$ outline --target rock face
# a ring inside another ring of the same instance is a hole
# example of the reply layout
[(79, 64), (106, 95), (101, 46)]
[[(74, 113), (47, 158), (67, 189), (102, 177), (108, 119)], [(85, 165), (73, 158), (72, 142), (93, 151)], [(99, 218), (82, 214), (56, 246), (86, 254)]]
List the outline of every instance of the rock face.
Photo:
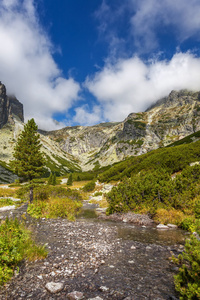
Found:
[(200, 92), (194, 92), (184, 90), (180, 91), (173, 91), (166, 97), (158, 101), (145, 112), (137, 113), (131, 113), (123, 122), (115, 123), (103, 123), (98, 125), (87, 127), (80, 126), (72, 127), (67, 127), (56, 131), (42, 132), (58, 143), (60, 148), (70, 154), (79, 160), (79, 164), (83, 170), (87, 170), (111, 164), (132, 155), (139, 155), (160, 147), (168, 145), (199, 130), (200, 130)]
[(6, 87), (0, 81), (0, 130), (7, 122), (11, 122), (9, 123), (13, 124), (13, 117), (17, 118), (18, 119), (23, 122), (24, 120), (23, 109), (23, 105), (13, 96), (7, 96), (6, 91)]

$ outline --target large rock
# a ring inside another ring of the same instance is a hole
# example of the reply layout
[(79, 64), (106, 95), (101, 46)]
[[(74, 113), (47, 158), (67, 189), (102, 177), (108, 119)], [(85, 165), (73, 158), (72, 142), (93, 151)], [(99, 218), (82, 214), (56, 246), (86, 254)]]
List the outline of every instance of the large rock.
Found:
[(50, 293), (54, 294), (60, 292), (62, 289), (63, 291), (64, 285), (63, 283), (48, 282), (45, 286), (45, 287)]
[(6, 92), (6, 87), (0, 81), (0, 128), (1, 128), (8, 122), (13, 123), (13, 119), (14, 117), (18, 119), (23, 122), (24, 121), (23, 106), (16, 98), (15, 96), (8, 96)]

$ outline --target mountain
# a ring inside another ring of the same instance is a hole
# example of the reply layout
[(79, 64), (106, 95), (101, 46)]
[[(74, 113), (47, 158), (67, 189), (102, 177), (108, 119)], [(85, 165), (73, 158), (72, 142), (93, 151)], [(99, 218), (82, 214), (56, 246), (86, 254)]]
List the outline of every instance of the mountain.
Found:
[[(13, 96), (8, 96), (6, 92), (6, 88), (0, 81), (0, 183), (8, 182), (12, 182), (18, 177), (12, 175), (14, 174), (10, 171), (9, 165), (9, 161), (13, 158), (13, 154), (14, 148), (16, 141), (24, 126), (24, 122), (23, 105)], [(66, 172), (79, 171), (81, 170), (75, 158), (69, 154), (60, 149), (58, 143), (55, 142), (48, 137), (41, 134), (40, 138), (42, 146), (42, 150), (46, 159), (46, 167), (47, 171), (53, 171), (59, 174), (65, 174)]]
[[(148, 109), (144, 112), (136, 113), (131, 113), (123, 122), (117, 122), (103, 123), (92, 126), (82, 126), (66, 127), (62, 129), (53, 131), (47, 131), (39, 130), (42, 147), (47, 163), (47, 170), (52, 170), (62, 175), (68, 172), (97, 169), (101, 166), (106, 166), (121, 161), (130, 156), (137, 156), (157, 148), (166, 146), (192, 134), (200, 130), (200, 92), (193, 92), (185, 90), (179, 91), (172, 91), (168, 96), (157, 101)], [(9, 168), (8, 164), (12, 157), (13, 149), (17, 138), (23, 128), (23, 105), (13, 96), (11, 97), (6, 95), (6, 89), (4, 85), (0, 83), (0, 165), (2, 165), (1, 160)]]
[(129, 156), (140, 155), (154, 149), (168, 145), (200, 130), (200, 92), (194, 92), (183, 90), (181, 91), (173, 91), (166, 97), (159, 100), (146, 111), (139, 113), (131, 113), (123, 122), (115, 123), (103, 123), (98, 125), (85, 127), (82, 126), (68, 127), (55, 131), (43, 132), (43, 134), (56, 142), (62, 150), (72, 155), (79, 161), (79, 164), (83, 170), (89, 170), (117, 162), (122, 160)]
[(22, 122), (24, 121), (23, 106), (16, 98), (15, 96), (7, 96), (6, 92), (6, 88), (0, 81), (0, 130), (6, 123), (14, 124), (14, 120), (13, 119), (14, 117), (20, 121)]

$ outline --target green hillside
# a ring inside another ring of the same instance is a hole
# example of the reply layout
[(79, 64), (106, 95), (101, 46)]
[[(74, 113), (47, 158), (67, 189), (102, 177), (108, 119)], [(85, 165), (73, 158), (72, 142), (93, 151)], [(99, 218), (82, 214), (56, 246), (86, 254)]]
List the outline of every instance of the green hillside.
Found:
[(178, 172), (182, 170), (191, 163), (194, 162), (200, 161), (200, 140), (195, 142), (172, 147), (160, 148), (136, 157), (131, 157), (122, 162), (118, 163), (114, 165), (108, 170), (99, 175), (98, 178), (101, 182), (108, 182), (112, 180), (120, 180), (126, 177), (131, 177), (131, 175), (136, 174), (142, 171), (148, 172), (149, 171), (155, 171), (160, 169), (164, 169), (167, 173), (172, 174)]

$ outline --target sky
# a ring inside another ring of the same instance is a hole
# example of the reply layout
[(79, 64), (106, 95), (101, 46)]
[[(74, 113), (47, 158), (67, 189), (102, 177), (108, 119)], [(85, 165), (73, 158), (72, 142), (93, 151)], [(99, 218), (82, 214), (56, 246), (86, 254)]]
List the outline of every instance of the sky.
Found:
[(187, 89), (196, 91), (200, 90), (200, 0), (123, 0), (0, 0), (0, 81), (7, 87), (7, 94), (15, 95), (24, 106), (25, 120), (34, 118), (40, 129), (53, 130), (68, 126), (82, 125), (86, 126), (111, 121), (123, 121), (130, 113), (144, 111), (153, 103), (167, 95), (173, 90)]

